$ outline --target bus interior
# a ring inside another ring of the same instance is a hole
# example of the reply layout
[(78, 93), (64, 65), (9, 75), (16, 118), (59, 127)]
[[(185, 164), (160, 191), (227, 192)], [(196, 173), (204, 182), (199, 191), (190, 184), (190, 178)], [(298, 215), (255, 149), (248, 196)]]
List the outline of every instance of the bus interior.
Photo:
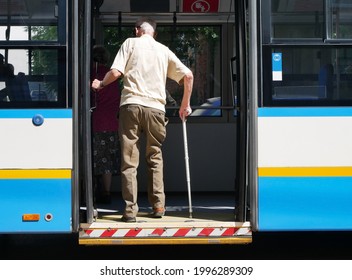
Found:
[[(112, 1), (99, 1), (93, 9), (92, 42), (106, 46), (112, 54), (116, 54), (119, 46), (126, 37), (130, 37), (135, 21), (142, 16), (150, 16), (157, 21), (157, 40), (165, 44), (179, 56), (193, 71), (195, 79), (191, 102), (193, 112), (187, 121), (187, 138), (185, 143), (182, 126), (182, 122), (178, 116), (178, 106), (166, 108), (168, 120), (167, 137), (163, 145), (164, 171), (164, 178), (166, 198), (166, 215), (161, 219), (150, 218), (149, 214), (152, 210), (147, 200), (146, 185), (147, 181), (143, 138), (141, 139), (140, 164), (138, 171), (138, 180), (139, 184), (138, 203), (140, 211), (137, 217), (138, 227), (148, 227), (152, 224), (167, 227), (179, 227), (180, 225), (197, 228), (207, 225), (224, 227), (229, 226), (243, 227), (246, 237), (250, 236), (247, 196), (244, 175), (241, 182), (235, 173), (244, 172), (246, 158), (242, 158), (243, 165), (238, 166), (239, 156), (245, 157), (245, 143), (240, 149), (237, 143), (244, 140), (237, 133), (239, 125), (238, 103), (238, 87), (236, 80), (237, 63), (242, 60), (236, 58), (236, 47), (235, 2), (231, 1), (209, 1), (213, 6), (205, 7), (200, 0), (198, 8), (187, 7), (187, 1), (150, 1), (144, 4), (137, 1), (121, 1), (121, 6)], [(124, 208), (120, 193), (120, 176), (114, 176), (114, 194), (112, 203), (95, 203), (88, 195), (87, 202), (94, 204), (94, 210), (87, 219), (93, 218), (94, 223), (98, 228), (103, 223), (118, 222)], [(179, 105), (182, 96), (182, 87), (177, 86), (174, 82), (168, 81), (166, 88)], [(211, 9), (206, 13), (201, 10), (206, 8)], [(188, 149), (188, 155), (185, 154), (185, 144)], [(92, 181), (92, 192), (96, 187)], [(243, 242), (248, 242), (248, 238), (243, 238)], [(186, 160), (190, 161), (188, 166)]]

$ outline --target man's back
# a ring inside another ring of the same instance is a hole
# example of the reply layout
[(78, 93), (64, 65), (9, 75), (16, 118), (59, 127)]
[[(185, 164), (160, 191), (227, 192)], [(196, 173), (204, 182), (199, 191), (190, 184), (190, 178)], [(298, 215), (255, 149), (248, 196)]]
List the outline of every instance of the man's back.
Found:
[(190, 71), (168, 48), (155, 40), (152, 36), (146, 34), (136, 38), (130, 38), (125, 41), (116, 57), (114, 62), (111, 68), (115, 68), (124, 74), (124, 88), (122, 92), (121, 105), (130, 104), (138, 104), (143, 106), (152, 107), (164, 111), (166, 96), (165, 87), (167, 77), (179, 82), (186, 72)]
[(164, 86), (166, 82), (167, 69), (168, 65), (168, 50), (165, 46), (155, 41), (150, 35), (144, 35), (138, 38), (131, 38), (126, 41), (128, 55), (128, 59), (126, 62), (126, 66), (124, 70), (124, 85), (127, 90), (143, 95), (150, 95), (165, 100), (164, 91), (160, 92), (160, 91)]

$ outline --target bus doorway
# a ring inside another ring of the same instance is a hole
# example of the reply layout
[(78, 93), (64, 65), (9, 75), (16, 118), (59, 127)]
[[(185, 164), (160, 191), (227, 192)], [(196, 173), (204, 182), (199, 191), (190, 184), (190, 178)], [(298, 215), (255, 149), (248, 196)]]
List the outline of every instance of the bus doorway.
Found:
[[(144, 160), (144, 139), (141, 139), (140, 164), (138, 172), (139, 191), (138, 200), (140, 211), (134, 224), (127, 224), (120, 221), (124, 207), (121, 195), (120, 176), (113, 176), (113, 198), (111, 203), (95, 204), (92, 183), (91, 155), (86, 150), (85, 163), (85, 177), (87, 194), (84, 203), (87, 207), (80, 225), (80, 244), (117, 244), (178, 243), (187, 244), (216, 242), (221, 243), (251, 243), (251, 230), (247, 215), (246, 144), (247, 139), (246, 128), (245, 59), (246, 55), (245, 42), (245, 5), (236, 1), (215, 1), (216, 5), (206, 1), (164, 1), (162, 6), (159, 1), (150, 1), (147, 8), (137, 1), (126, 1), (119, 4), (110, 0), (96, 2), (92, 1), (92, 13), (84, 13), (91, 19), (84, 22), (92, 22), (90, 48), (86, 46), (85, 65), (90, 65), (90, 50), (93, 44), (100, 44), (108, 48), (113, 58), (123, 41), (130, 36), (136, 19), (146, 15), (154, 18), (158, 24), (157, 40), (165, 44), (180, 57), (192, 70), (195, 76), (195, 80), (191, 103), (193, 112), (187, 121), (187, 128), (191, 193), (191, 206), (187, 192), (187, 183), (181, 121), (178, 116), (179, 103), (182, 97), (182, 90), (170, 81), (167, 85), (167, 89), (176, 101), (176, 106), (167, 106), (167, 138), (163, 146), (164, 166), (164, 177), (166, 197), (166, 215), (160, 220), (151, 219), (148, 214), (152, 211), (146, 199), (146, 168)], [(194, 2), (202, 2), (210, 4), (206, 13)], [(87, 133), (89, 130), (90, 114), (86, 114), (85, 119)], [(83, 104), (90, 109), (88, 102), (83, 99)], [(190, 218), (190, 206), (194, 214)], [(87, 72), (85, 76), (89, 80)], [(85, 140), (89, 140), (87, 134)]]

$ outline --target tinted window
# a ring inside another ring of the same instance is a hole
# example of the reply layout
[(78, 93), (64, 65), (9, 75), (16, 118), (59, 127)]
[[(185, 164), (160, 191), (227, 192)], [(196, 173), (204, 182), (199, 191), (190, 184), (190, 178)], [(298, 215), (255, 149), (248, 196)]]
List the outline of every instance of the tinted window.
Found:
[[(63, 0), (54, 1), (48, 0), (35, 0), (31, 1), (0, 1), (0, 108), (9, 108), (52, 107), (67, 107), (66, 64), (66, 31), (65, 8), (66, 2)], [(60, 29), (61, 36), (58, 34)]]
[[(57, 40), (58, 12), (58, 7), (56, 3), (58, 1), (52, 1), (33, 0), (29, 1), (0, 1), (0, 40), (8, 40), (12, 41), (21, 40)], [(34, 36), (40, 34), (40, 29), (44, 29), (45, 35), (46, 38)], [(52, 33), (48, 34), (46, 27), (51, 26)]]
[(291, 1), (273, 0), (271, 2), (271, 22), (272, 38), (322, 38), (324, 30), (324, 0), (295, 0)]
[(328, 26), (328, 39), (352, 39), (352, 2), (349, 0), (332, 0), (328, 1), (330, 8), (328, 11), (327, 28)]
[(352, 94), (351, 90), (352, 84), (352, 48), (332, 47), (297, 47), (276, 47), (271, 50), (272, 54), (280, 55), (282, 58), (281, 76), (276, 74), (274, 64), (276, 63), (274, 57), (271, 61), (267, 61), (272, 67), (266, 67), (264, 72), (266, 77), (264, 81), (265, 88), (270, 89), (271, 94), (269, 98), (270, 102), (278, 103), (288, 101), (293, 102), (322, 104), (323, 103), (330, 104), (343, 103), (350, 104), (352, 99)]

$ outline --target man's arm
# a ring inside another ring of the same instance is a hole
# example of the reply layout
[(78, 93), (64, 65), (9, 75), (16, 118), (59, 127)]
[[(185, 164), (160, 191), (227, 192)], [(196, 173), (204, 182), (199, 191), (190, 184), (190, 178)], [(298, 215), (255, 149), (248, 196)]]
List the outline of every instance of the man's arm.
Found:
[(179, 111), (179, 117), (183, 120), (192, 113), (192, 110), (190, 106), (190, 100), (192, 92), (193, 86), (193, 74), (192, 72), (188, 72), (183, 78), (184, 90), (183, 96), (181, 104)]
[(93, 89), (98, 90), (99, 90), (106, 86), (115, 81), (122, 76), (122, 73), (116, 69), (112, 69), (108, 72), (107, 72), (103, 80), (101, 81), (97, 79), (94, 80), (91, 85)]

